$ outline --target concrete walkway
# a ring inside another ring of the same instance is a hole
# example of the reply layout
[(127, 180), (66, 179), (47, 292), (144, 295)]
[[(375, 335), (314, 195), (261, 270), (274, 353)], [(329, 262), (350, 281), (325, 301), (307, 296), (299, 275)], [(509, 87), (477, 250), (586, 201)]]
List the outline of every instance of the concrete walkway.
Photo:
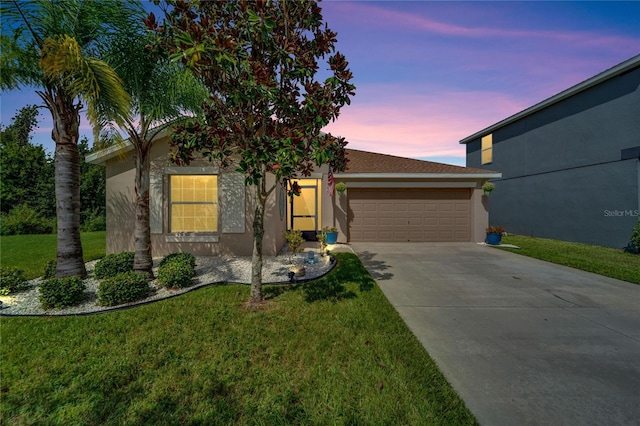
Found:
[(640, 286), (525, 257), (498, 249), (469, 243), (355, 243), (352, 246), (383, 291), (482, 425), (640, 425)]

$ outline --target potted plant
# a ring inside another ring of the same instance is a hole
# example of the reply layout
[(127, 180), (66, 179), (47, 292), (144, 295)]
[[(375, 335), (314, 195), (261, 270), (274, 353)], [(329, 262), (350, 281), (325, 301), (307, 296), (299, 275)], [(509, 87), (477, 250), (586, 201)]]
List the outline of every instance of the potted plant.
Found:
[(335, 227), (330, 227), (326, 226), (321, 230), (320, 234), (324, 234), (324, 240), (326, 245), (332, 245), (337, 243), (337, 235), (338, 237), (337, 228)]
[(503, 227), (499, 226), (490, 226), (486, 228), (486, 238), (485, 243), (492, 245), (497, 245), (501, 244), (501, 238), (505, 231)]
[(339, 195), (343, 195), (347, 188), (347, 187), (346, 183), (342, 182), (340, 182), (336, 184), (335, 189), (338, 193)]
[(490, 182), (485, 182), (482, 186), (482, 190), (483, 190), (485, 195), (489, 196), (491, 192), (495, 189), (495, 184), (494, 184)]

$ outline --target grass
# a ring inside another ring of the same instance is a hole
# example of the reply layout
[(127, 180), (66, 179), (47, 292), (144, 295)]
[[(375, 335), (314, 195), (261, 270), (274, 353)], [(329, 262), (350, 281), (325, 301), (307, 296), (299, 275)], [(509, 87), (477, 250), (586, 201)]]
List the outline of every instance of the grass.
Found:
[[(2, 266), (14, 266), (24, 271), (24, 276), (28, 279), (32, 279), (42, 275), (47, 262), (56, 258), (57, 234), (48, 234), (46, 235), (24, 235), (0, 236), (0, 262)], [(99, 232), (89, 232), (81, 234), (84, 260), (87, 261), (93, 260), (103, 257), (106, 251), (106, 234), (103, 230)]]
[(244, 303), (249, 297), (249, 286), (232, 285), (203, 288), (174, 298), (132, 309), (84, 317), (1, 317), (0, 348), (2, 380), (0, 406), (1, 424), (62, 424), (105, 425), (169, 424), (246, 425), (407, 424), (475, 424), (474, 418), (369, 275), (355, 255), (338, 253), (339, 264), (334, 271), (321, 280), (291, 287), (265, 286), (266, 303), (259, 309), (247, 309)]
[(502, 242), (506, 244), (514, 244), (522, 249), (514, 249), (502, 248), (505, 250), (543, 260), (626, 281), (633, 283), (640, 284), (640, 256), (636, 254), (626, 253), (622, 250), (585, 244), (538, 238), (510, 234), (503, 237)]

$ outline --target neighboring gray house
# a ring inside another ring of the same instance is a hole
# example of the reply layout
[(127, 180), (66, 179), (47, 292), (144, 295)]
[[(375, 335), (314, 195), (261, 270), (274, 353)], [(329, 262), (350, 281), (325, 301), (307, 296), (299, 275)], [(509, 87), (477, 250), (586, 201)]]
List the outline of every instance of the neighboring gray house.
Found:
[(490, 224), (502, 226), (511, 233), (622, 248), (628, 243), (632, 230), (638, 219), (640, 194), (640, 54), (527, 109), (503, 120), (460, 141), (466, 145), (466, 166), (474, 168), (483, 168), (501, 171), (502, 178), (493, 180), (497, 188), (490, 195)]

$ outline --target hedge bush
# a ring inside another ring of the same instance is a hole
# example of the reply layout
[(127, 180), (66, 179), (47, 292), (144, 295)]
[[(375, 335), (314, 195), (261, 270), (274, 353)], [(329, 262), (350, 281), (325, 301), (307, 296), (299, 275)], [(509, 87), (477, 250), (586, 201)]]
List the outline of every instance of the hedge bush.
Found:
[(50, 234), (54, 232), (55, 226), (55, 218), (43, 218), (37, 211), (24, 204), (13, 209), (7, 213), (2, 213), (0, 217), (0, 235), (44, 234)]
[(81, 232), (85, 232), (106, 231), (106, 219), (104, 215), (91, 215), (83, 221), (80, 227)]
[(194, 255), (190, 253), (181, 252), (177, 253), (172, 253), (164, 257), (159, 264), (159, 268), (170, 262), (178, 261), (179, 262), (184, 262), (190, 265), (194, 270), (196, 265), (196, 259)]
[(170, 288), (184, 288), (192, 285), (192, 279), (195, 274), (194, 268), (188, 260), (181, 259), (165, 262), (158, 270), (158, 283), (162, 286)]
[(631, 236), (631, 243), (635, 249), (640, 251), (640, 218), (634, 227)]
[(27, 279), (23, 276), (23, 271), (14, 267), (0, 267), (0, 295), (7, 295), (16, 292), (28, 289), (29, 287), (29, 283)]
[(133, 272), (133, 271), (119, 273), (112, 277), (106, 278), (99, 284), (97, 304), (103, 306), (113, 306), (131, 302), (142, 299), (148, 296), (151, 290), (149, 283), (149, 278), (147, 274)]
[(45, 266), (44, 270), (43, 279), (48, 279), (55, 278), (57, 264), (57, 260), (49, 260)]
[(67, 277), (65, 278), (56, 278), (45, 280), (39, 285), (39, 298), (43, 309), (60, 308), (76, 305), (85, 300), (86, 295), (85, 292), (86, 286), (80, 277)]
[(120, 253), (107, 255), (99, 261), (96, 264), (94, 272), (96, 278), (100, 279), (113, 277), (120, 273), (131, 272), (134, 270), (134, 252), (122, 252)]

